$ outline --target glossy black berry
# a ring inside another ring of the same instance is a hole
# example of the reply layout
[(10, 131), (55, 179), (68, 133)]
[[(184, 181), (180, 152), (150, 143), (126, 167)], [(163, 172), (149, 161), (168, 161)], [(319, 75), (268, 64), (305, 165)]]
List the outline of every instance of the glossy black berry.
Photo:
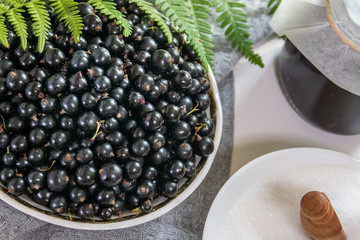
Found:
[(124, 39), (123, 41), (122, 36), (118, 35), (110, 35), (106, 37), (104, 44), (106, 48), (107, 49), (115, 56), (122, 56), (120, 55), (124, 52), (125, 46)]
[(144, 117), (143, 118), (143, 122), (142, 122), (145, 129), (149, 131), (157, 131), (162, 125), (164, 121), (163, 120), (162, 116), (159, 112), (155, 111), (150, 112), (146, 113)]
[(35, 192), (32, 196), (35, 202), (41, 205), (48, 206), (52, 197), (54, 194), (54, 193), (46, 188), (41, 188), (41, 189)]
[(137, 186), (136, 191), (137, 196), (141, 199), (148, 199), (152, 197), (153, 197), (155, 190), (153, 184), (149, 181), (143, 181), (142, 183)]
[(153, 69), (160, 73), (164, 72), (169, 69), (172, 64), (174, 61), (171, 54), (165, 50), (161, 49), (158, 49), (153, 52), (151, 60), (151, 65)]
[(120, 67), (114, 66), (110, 67), (109, 67), (106, 72), (106, 76), (110, 79), (112, 85), (115, 86), (119, 86), (123, 80), (124, 78), (124, 74), (123, 70)]
[(96, 158), (100, 160), (108, 160), (115, 156), (114, 155), (114, 154), (112, 146), (108, 143), (103, 143), (96, 145), (94, 149), (94, 153)]
[(141, 209), (144, 213), (148, 213), (152, 211), (153, 207), (153, 205), (151, 201), (149, 200), (147, 200), (143, 202), (140, 207)]
[(176, 155), (179, 159), (184, 160), (189, 160), (193, 158), (193, 150), (192, 146), (188, 143), (180, 143), (176, 148)]
[(93, 204), (87, 203), (83, 204), (80, 204), (78, 207), (77, 213), (79, 217), (81, 217), (83, 219), (92, 219), (94, 217), (95, 213), (94, 209)]
[(147, 161), (150, 165), (155, 166), (159, 166), (161, 165), (167, 160), (168, 156), (168, 152), (165, 148), (161, 148), (157, 151), (151, 151), (149, 155), (147, 157)]
[(149, 63), (151, 58), (151, 54), (147, 51), (141, 50), (142, 51), (135, 52), (133, 56), (134, 62), (142, 66), (148, 66)]
[(28, 187), (32, 190), (38, 190), (44, 186), (45, 182), (45, 173), (37, 170), (33, 170), (29, 172), (26, 179)]
[(71, 201), (77, 203), (81, 203), (85, 202), (88, 198), (88, 195), (86, 191), (82, 188), (78, 187), (73, 187), (75, 188), (70, 189), (69, 193), (69, 197)]
[(96, 78), (94, 82), (94, 86), (95, 90), (101, 93), (105, 93), (109, 91), (111, 88), (111, 82), (109, 78), (105, 76), (100, 76)]
[(66, 91), (67, 86), (67, 82), (64, 77), (65, 76), (58, 74), (54, 74), (56, 75), (53, 75), (49, 78), (46, 81), (46, 90), (50, 93), (55, 95), (56, 94), (62, 93)]
[(145, 93), (149, 92), (154, 88), (155, 84), (153, 77), (147, 74), (142, 74), (137, 76), (135, 82), (135, 86), (137, 90), (143, 93)]
[(189, 138), (191, 134), (191, 129), (189, 125), (185, 122), (184, 121), (180, 121), (175, 124), (174, 125), (171, 129), (171, 134), (175, 140), (181, 141), (185, 140)]
[(66, 113), (71, 114), (69, 115), (76, 114), (79, 110), (79, 100), (77, 96), (73, 94), (69, 94), (65, 96), (61, 102), (61, 106), (62, 108), (65, 112)]
[(1, 160), (3, 165), (11, 167), (11, 166), (15, 166), (16, 162), (17, 164), (18, 159), (16, 155), (14, 153), (10, 152), (7, 152), (3, 154)]
[(16, 172), (14, 168), (9, 167), (5, 167), (0, 170), (0, 182), (4, 184), (5, 184), (12, 178), (16, 176)]
[(26, 72), (25, 72), (21, 70), (13, 70), (15, 71), (11, 71), (7, 74), (6, 81), (6, 87), (10, 90), (16, 92), (18, 92), (23, 91), (30, 79)]
[(99, 115), (103, 118), (107, 118), (112, 116), (116, 114), (118, 107), (117, 102), (112, 98), (108, 98), (106, 99), (101, 100), (98, 102), (98, 106), (97, 108)]
[(151, 166), (145, 166), (142, 172), (142, 173), (141, 177), (147, 180), (154, 180), (156, 179), (158, 175), (158, 171), (155, 167)]
[(41, 110), (43, 113), (52, 113), (58, 110), (59, 104), (59, 103), (58, 99), (50, 96), (46, 96), (40, 100), (40, 104)]
[(106, 50), (108, 49), (101, 47), (97, 47), (99, 48), (94, 49), (91, 54), (90, 57), (93, 63), (98, 66), (104, 66), (108, 65), (111, 61), (111, 56), (109, 50)]
[(112, 187), (118, 184), (122, 181), (123, 177), (123, 173), (122, 169), (119, 165), (115, 163), (110, 162), (105, 164), (104, 164), (99, 171), (99, 177), (102, 184), (108, 187)]
[(158, 46), (155, 40), (152, 38), (148, 36), (145, 36), (140, 43), (139, 48), (140, 50), (144, 50), (149, 52), (151, 53), (157, 49), (158, 47)]
[[(36, 117), (37, 113), (38, 115), (38, 110), (35, 104), (34, 104), (30, 102), (24, 102), (19, 105), (17, 111), (18, 109), (18, 115), (22, 118), (26, 120)], [(11, 122), (10, 124), (13, 126), (13, 125)], [(18, 127), (21, 129), (21, 128), (19, 125)], [(24, 124), (25, 126), (25, 123)]]
[(170, 104), (166, 106), (162, 109), (162, 114), (166, 122), (175, 122), (179, 121), (181, 116), (180, 112), (180, 108), (178, 106), (171, 104)]
[(5, 132), (0, 132), (0, 149), (5, 149), (8, 145), (10, 141), (9, 135)]
[(135, 179), (141, 176), (142, 172), (142, 168), (141, 164), (137, 161), (130, 161), (125, 165), (126, 173), (129, 179)]
[(39, 121), (39, 126), (43, 128), (44, 130), (48, 130), (49, 131), (54, 130), (57, 126), (57, 121), (52, 115), (48, 114), (42, 116)]
[(134, 141), (131, 146), (132, 151), (135, 156), (143, 157), (147, 155), (150, 151), (151, 150), (149, 142), (144, 139), (138, 139)]
[(152, 149), (157, 151), (165, 145), (165, 139), (164, 135), (158, 132), (154, 134), (149, 136), (148, 139), (149, 142)]
[(103, 206), (109, 205), (114, 203), (115, 201), (115, 194), (113, 190), (108, 188), (104, 188), (97, 190), (95, 194), (95, 198), (96, 202)]
[(99, 216), (105, 220), (109, 220), (113, 217), (114, 213), (111, 207), (105, 207), (101, 209), (99, 213)]
[(50, 201), (50, 209), (56, 213), (59, 214), (67, 212), (68, 208), (68, 202), (66, 198), (62, 195), (60, 195), (53, 197)]
[(70, 179), (68, 174), (66, 170), (65, 169), (57, 168), (55, 169), (51, 169), (47, 174), (46, 183), (47, 181), (47, 186), (51, 191), (60, 192), (66, 189)]
[(56, 48), (52, 48), (48, 50), (47, 50), (44, 56), (44, 63), (45, 63), (47, 67), (54, 69), (61, 67), (61, 66), (65, 60), (65, 55), (60, 49)]
[(29, 162), (33, 164), (34, 165), (38, 165), (42, 163), (46, 160), (46, 153), (44, 149), (42, 148), (37, 147), (35, 148), (31, 148), (28, 153), (27, 155)]
[(195, 153), (200, 156), (203, 157), (205, 157), (209, 155), (213, 152), (214, 148), (214, 144), (212, 139), (206, 136), (202, 137), (200, 137), (200, 138), (196, 140), (195, 145)]
[(161, 191), (164, 196), (168, 198), (170, 198), (174, 197), (177, 193), (178, 191), (178, 187), (177, 183), (168, 180), (163, 183), (161, 187)]
[(12, 62), (8, 60), (0, 60), (0, 77), (5, 77), (8, 73), (9, 71), (10, 73), (12, 66), (13, 68), (13, 62)]
[(10, 145), (10, 150), (15, 153), (21, 154), (26, 152), (28, 148), (28, 142), (26, 137), (22, 135), (17, 135), (11, 140)]
[(195, 163), (191, 160), (187, 160), (187, 162), (186, 160), (184, 164), (185, 166), (185, 177), (191, 178), (192, 177), (196, 174), (196, 167)]
[(128, 193), (130, 194), (126, 194), (125, 199), (125, 204), (126, 208), (130, 209), (134, 209), (138, 207), (139, 207), (140, 203), (140, 200), (138, 196), (133, 193)]
[(79, 163), (78, 162), (76, 159), (76, 154), (72, 152), (64, 152), (59, 158), (59, 164), (63, 167), (70, 171), (71, 171), (75, 170)]
[(18, 196), (24, 193), (26, 189), (26, 183), (23, 178), (19, 177), (13, 177), (8, 181), (7, 188), (7, 192), (13, 195)]
[(69, 143), (69, 135), (67, 132), (60, 130), (59, 130), (50, 135), (50, 144), (52, 148), (57, 149), (62, 149), (66, 147)]
[(37, 145), (39, 146), (45, 144), (47, 141), (47, 135), (45, 131), (41, 128), (35, 128), (31, 130), (29, 134), (29, 140), (32, 145)]
[(88, 187), (94, 184), (96, 180), (97, 176), (97, 171), (95, 167), (91, 165), (84, 165), (79, 167), (78, 167), (75, 172), (75, 178), (77, 183), (81, 186)]
[(84, 51), (83, 50), (79, 50), (74, 52), (70, 61), (70, 68), (74, 71), (85, 71), (89, 65), (89, 58), (88, 54)]
[(96, 15), (92, 13), (87, 15), (86, 15), (83, 20), (84, 22), (84, 30), (83, 28), (84, 33), (91, 35), (95, 35), (100, 34), (98, 33), (102, 31), (102, 22), (100, 18)]

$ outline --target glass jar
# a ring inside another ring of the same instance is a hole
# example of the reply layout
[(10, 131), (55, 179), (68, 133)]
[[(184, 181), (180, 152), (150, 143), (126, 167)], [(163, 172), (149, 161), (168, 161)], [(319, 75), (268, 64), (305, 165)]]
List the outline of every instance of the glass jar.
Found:
[(284, 93), (293, 108), (299, 114), (306, 120), (315, 126), (327, 131), (338, 134), (347, 135), (360, 134), (360, 96), (354, 94), (344, 89), (339, 87), (323, 75), (311, 62), (306, 59), (290, 41), (287, 41), (280, 55), (280, 83)]

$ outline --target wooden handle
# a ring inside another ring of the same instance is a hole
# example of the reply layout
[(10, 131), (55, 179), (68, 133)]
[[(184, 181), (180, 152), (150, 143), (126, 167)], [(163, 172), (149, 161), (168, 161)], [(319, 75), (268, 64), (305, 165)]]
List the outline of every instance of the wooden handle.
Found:
[(336, 213), (328, 198), (324, 193), (316, 191), (311, 191), (304, 195), (301, 201), (300, 206), (301, 210), (300, 213), (300, 217), (301, 223), (307, 234), (315, 240), (346, 240), (346, 235), (343, 230), (342, 226)]

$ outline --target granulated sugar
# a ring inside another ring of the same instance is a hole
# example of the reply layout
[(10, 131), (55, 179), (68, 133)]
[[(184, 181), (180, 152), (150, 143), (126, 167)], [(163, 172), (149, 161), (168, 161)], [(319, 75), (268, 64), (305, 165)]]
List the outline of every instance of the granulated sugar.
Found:
[(348, 236), (348, 240), (352, 240), (359, 239), (360, 233), (360, 169), (356, 169), (348, 167), (326, 165), (299, 168), (279, 173), (264, 181), (251, 187), (240, 197), (227, 217), (226, 222), (222, 229), (221, 239), (226, 240), (236, 239), (237, 240), (268, 240), (272, 239), (277, 240), (306, 240), (310, 239), (301, 227), (299, 215), (300, 209), (300, 201), (303, 195), (310, 191), (317, 191), (324, 192), (330, 200), (343, 226), (345, 232)]

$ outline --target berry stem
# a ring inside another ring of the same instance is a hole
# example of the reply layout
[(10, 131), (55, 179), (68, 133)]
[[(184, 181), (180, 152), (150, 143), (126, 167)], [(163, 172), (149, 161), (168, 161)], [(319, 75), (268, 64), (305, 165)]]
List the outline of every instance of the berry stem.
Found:
[(72, 221), (72, 216), (71, 215), (70, 208), (68, 208), (69, 220)]
[(91, 139), (91, 141), (95, 141), (95, 138), (103, 132), (101, 130), (99, 133), (100, 128), (105, 121), (103, 120), (99, 121), (96, 121), (97, 125), (97, 127), (96, 131), (94, 135)]
[(192, 110), (187, 113), (187, 116), (191, 114), (196, 111), (200, 111), (199, 110), (197, 107), (199, 106), (199, 103), (197, 103), (197, 104)]
[(46, 169), (42, 169), (38, 168), (39, 171), (43, 171), (44, 172), (50, 170), (53, 166), (55, 164), (56, 160), (53, 160), (53, 161), (50, 167)]
[(3, 123), (3, 127), (6, 132), (7, 130), (4, 117), (1, 115), (0, 116), (1, 118)]
[(7, 148), (7, 154), (9, 154), (10, 150), (9, 151), (10, 147), (11, 146), (7, 146), (6, 150)]
[(198, 127), (195, 128), (195, 132), (193, 136), (191, 141), (193, 142), (194, 141), (196, 136), (197, 136), (199, 131), (204, 127), (206, 127), (208, 130), (208, 128), (207, 124), (201, 123), (197, 123)]

